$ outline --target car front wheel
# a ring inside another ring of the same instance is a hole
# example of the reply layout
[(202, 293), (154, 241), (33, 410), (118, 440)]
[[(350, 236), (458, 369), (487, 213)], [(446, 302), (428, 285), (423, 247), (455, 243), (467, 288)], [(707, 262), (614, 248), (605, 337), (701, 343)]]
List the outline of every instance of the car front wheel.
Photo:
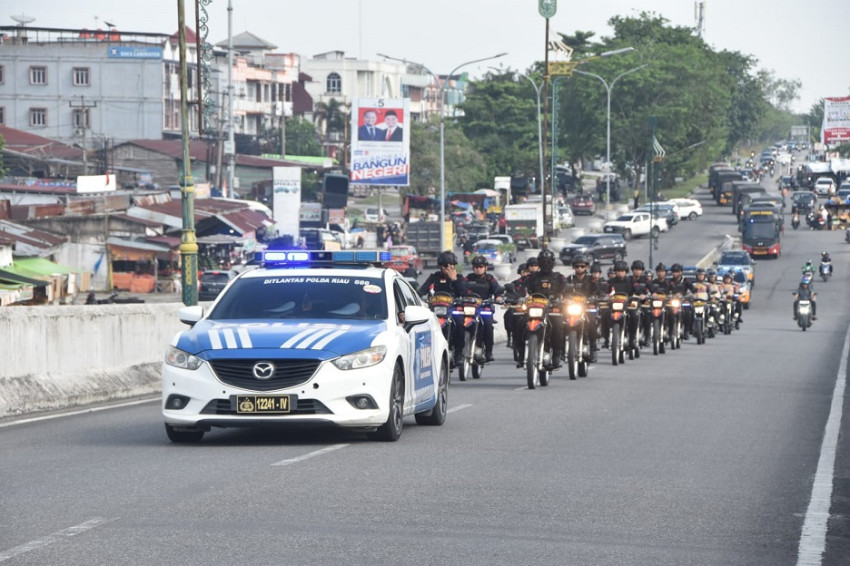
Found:
[(395, 366), (389, 399), (389, 408), (387, 421), (376, 430), (369, 435), (370, 439), (391, 442), (397, 441), (401, 437), (403, 430), (403, 399), (404, 393), (403, 378), (403, 374), (399, 366)]

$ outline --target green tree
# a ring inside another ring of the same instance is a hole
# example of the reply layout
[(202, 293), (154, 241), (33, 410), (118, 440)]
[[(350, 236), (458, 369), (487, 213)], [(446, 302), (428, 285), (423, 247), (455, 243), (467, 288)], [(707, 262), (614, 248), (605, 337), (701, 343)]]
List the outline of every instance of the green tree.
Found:
[[(446, 192), (470, 192), (482, 186), (492, 186), (482, 184), (487, 177), (485, 160), (465, 135), (461, 128), (447, 120), (445, 127), (445, 154)], [(411, 127), (411, 181), (409, 192), (418, 195), (430, 195), (439, 196), (441, 183), (439, 127), (438, 123), (430, 123), (412, 122)]]
[(318, 130), (326, 134), (337, 133), (342, 133), (346, 131), (349, 118), (349, 106), (332, 97), (328, 102), (318, 102), (315, 106), (313, 118)]

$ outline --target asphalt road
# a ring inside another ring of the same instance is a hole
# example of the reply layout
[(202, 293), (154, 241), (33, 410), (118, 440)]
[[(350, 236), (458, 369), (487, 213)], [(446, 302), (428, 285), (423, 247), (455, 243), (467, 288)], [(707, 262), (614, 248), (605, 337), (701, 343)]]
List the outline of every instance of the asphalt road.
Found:
[[(839, 232), (786, 232), (782, 258), (758, 262), (753, 302), (740, 331), (660, 356), (645, 355), (616, 368), (603, 355), (587, 377), (571, 382), (559, 371), (549, 387), (529, 391), (502, 344), (480, 380), (451, 384), (448, 421), (442, 428), (407, 426), (400, 442), (384, 445), (347, 433), (215, 430), (198, 446), (172, 445), (165, 439), (157, 401), (45, 420), (4, 424), (0, 429), (0, 562), (11, 564), (471, 564), (796, 565), (837, 379), (845, 380), (846, 364), (841, 364), (848, 333), (850, 249)], [(706, 216), (662, 236), (653, 262), (693, 264), (734, 228), (731, 213), (705, 201)], [(825, 564), (849, 564), (850, 450), (846, 415), (838, 445)], [(834, 258), (835, 278), (819, 284), (819, 320), (804, 334), (791, 321), (791, 303), (802, 263), (827, 248)], [(629, 260), (648, 257), (645, 240), (629, 243)], [(848, 412), (846, 395), (836, 404)]]

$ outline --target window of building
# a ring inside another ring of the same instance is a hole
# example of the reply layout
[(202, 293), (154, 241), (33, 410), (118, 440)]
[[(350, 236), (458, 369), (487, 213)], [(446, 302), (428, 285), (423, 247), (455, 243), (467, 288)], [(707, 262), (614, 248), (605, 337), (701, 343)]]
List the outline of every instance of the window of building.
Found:
[(0, 65), (0, 84), (4, 84), (5, 82), (5, 67), (4, 65)]
[(340, 93), (342, 90), (342, 83), (340, 75), (334, 72), (329, 74), (327, 78), (327, 89), (326, 89), (328, 93)]
[(73, 70), (73, 86), (90, 86), (90, 69), (87, 67), (74, 67)]
[(90, 118), (90, 110), (87, 108), (83, 108), (79, 109), (73, 109), (72, 121), (75, 128), (85, 128), (87, 129), (91, 127)]
[(0, 125), (5, 125), (5, 107), (0, 106)]
[(47, 126), (47, 108), (30, 108), (30, 126), (37, 127), (42, 127)]
[(30, 66), (30, 84), (35, 85), (43, 85), (47, 84), (47, 68), (43, 66)]

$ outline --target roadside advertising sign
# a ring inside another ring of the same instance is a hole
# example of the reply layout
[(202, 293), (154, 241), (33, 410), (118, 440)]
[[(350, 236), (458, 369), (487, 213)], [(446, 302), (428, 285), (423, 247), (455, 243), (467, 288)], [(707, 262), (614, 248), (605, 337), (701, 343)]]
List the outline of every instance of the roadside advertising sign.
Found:
[(351, 166), (349, 175), (351, 184), (408, 186), (410, 171), (410, 130), (409, 99), (369, 98), (355, 99), (352, 114)]
[(299, 214), (301, 207), (301, 167), (273, 167), (273, 213), (279, 235), (290, 235), (297, 239), (299, 235)]
[(821, 132), (821, 142), (828, 145), (850, 141), (850, 97), (834, 97), (824, 99), (824, 117)]

